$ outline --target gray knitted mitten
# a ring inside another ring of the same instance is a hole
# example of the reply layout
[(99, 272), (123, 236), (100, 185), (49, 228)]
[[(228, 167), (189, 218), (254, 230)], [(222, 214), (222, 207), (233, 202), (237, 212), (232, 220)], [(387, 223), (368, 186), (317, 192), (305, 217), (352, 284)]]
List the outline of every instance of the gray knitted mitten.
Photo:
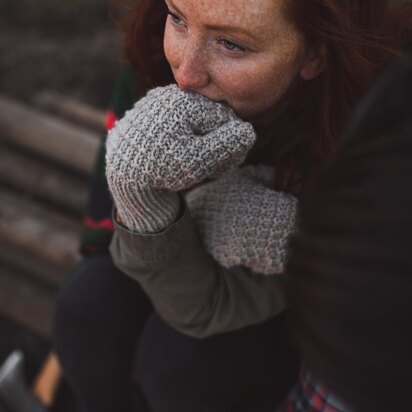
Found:
[(137, 102), (132, 110), (128, 111), (109, 133), (106, 146), (106, 177), (119, 215), (124, 225), (133, 230), (143, 233), (152, 233), (164, 229), (175, 219), (179, 209), (179, 198), (174, 192), (188, 188), (200, 182), (211, 175), (218, 175), (240, 164), (255, 141), (256, 136), (251, 124), (241, 121), (229, 107), (213, 102), (199, 95), (182, 91), (175, 85), (153, 89), (143, 98)]
[(274, 169), (266, 166), (249, 166), (231, 172), (219, 179), (196, 188), (186, 195), (187, 202), (207, 251), (224, 267), (241, 266), (250, 268), (253, 272), (269, 275), (283, 272), (287, 256), (287, 246), (288, 238), (295, 228), (297, 201), (293, 196), (282, 192), (278, 192), (270, 188)]

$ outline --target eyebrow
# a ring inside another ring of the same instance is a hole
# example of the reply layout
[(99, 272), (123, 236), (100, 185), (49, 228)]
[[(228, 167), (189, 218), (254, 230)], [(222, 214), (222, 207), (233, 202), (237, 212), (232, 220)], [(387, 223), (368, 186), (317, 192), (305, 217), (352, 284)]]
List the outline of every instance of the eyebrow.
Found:
[(224, 25), (206, 25), (205, 27), (211, 30), (220, 31), (225, 31), (229, 32), (242, 34), (250, 38), (255, 41), (259, 40), (250, 32), (248, 30), (241, 27), (236, 26)]
[[(255, 41), (259, 40), (250, 32), (248, 30), (238, 26), (225, 25), (216, 25), (212, 24), (210, 25), (205, 25), (205, 28), (216, 31), (227, 31), (229, 32), (242, 34), (246, 36)], [(168, 3), (170, 3), (171, 7), (184, 18), (186, 19), (185, 15), (176, 7), (172, 0), (167, 0)]]

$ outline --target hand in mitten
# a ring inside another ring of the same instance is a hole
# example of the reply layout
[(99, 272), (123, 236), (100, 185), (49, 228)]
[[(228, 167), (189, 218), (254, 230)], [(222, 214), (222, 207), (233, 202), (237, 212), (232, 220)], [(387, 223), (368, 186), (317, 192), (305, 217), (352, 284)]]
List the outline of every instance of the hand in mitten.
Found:
[(179, 198), (175, 192), (191, 187), (212, 175), (218, 175), (240, 164), (254, 143), (256, 136), (251, 124), (240, 120), (231, 109), (222, 104), (211, 101), (198, 94), (184, 92), (175, 85), (150, 90), (115, 126), (109, 133), (106, 148), (106, 177), (120, 217), (125, 226), (142, 233), (152, 233), (165, 228), (175, 219), (179, 209)]
[(186, 195), (187, 202), (206, 249), (223, 267), (242, 266), (247, 267), (256, 273), (267, 274), (277, 274), (283, 272), (287, 256), (287, 244), (289, 236), (295, 229), (295, 223), (297, 204), (297, 200), (291, 195), (273, 190), (270, 186), (274, 175), (274, 169), (266, 166), (249, 166), (231, 172), (221, 178), (196, 188)]

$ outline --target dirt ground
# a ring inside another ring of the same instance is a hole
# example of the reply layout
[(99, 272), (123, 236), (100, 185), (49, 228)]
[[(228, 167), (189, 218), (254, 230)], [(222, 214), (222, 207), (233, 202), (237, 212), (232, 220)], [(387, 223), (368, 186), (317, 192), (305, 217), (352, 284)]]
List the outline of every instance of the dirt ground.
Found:
[(118, 65), (122, 58), (120, 34), (109, 17), (109, 9), (110, 5), (108, 0), (72, 0), (68, 1), (44, 0), (1, 0), (0, 5), (0, 92), (29, 102), (38, 91), (51, 90), (63, 93), (100, 107), (106, 106), (111, 94), (113, 81)]

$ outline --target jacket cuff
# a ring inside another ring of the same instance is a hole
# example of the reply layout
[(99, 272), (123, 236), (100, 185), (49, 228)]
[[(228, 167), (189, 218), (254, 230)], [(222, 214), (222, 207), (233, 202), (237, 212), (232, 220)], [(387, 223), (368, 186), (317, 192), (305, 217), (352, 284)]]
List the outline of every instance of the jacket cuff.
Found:
[[(168, 264), (177, 258), (181, 250), (181, 242), (188, 237), (190, 231), (193, 231), (193, 223), (188, 209), (182, 197), (181, 200), (181, 210), (177, 219), (165, 229), (159, 232), (151, 234), (143, 234), (129, 229), (120, 223), (116, 218), (116, 209), (113, 208), (112, 215), (115, 228), (115, 232), (109, 249), (115, 261), (120, 261), (124, 263), (133, 261), (135, 269), (138, 262), (142, 269), (154, 265), (159, 268), (159, 264)], [(128, 256), (134, 257), (128, 260)]]

